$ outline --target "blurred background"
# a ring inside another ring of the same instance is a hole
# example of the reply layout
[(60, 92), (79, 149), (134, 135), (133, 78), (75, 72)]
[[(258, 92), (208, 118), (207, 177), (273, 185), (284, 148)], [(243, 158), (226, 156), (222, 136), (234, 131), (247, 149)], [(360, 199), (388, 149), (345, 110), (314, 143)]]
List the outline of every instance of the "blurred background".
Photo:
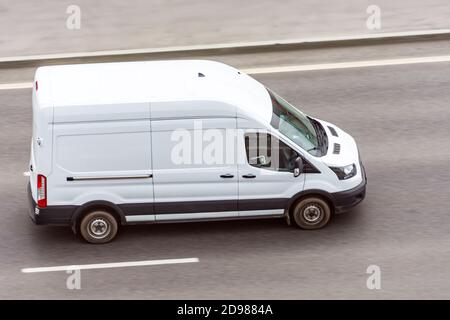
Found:
[[(389, 32), (448, 28), (450, 24), (450, 7), (447, 0), (402, 0), (398, 1), (382, 0), (373, 1), (363, 0), (285, 0), (281, 1), (261, 0), (251, 0), (247, 1), (233, 0), (224, 1), (212, 0), (132, 0), (125, 1), (87, 0), (68, 1), (42, 0), (37, 3), (32, 1), (0, 0), (0, 57), (19, 55), (122, 49), (149, 48), (186, 45), (195, 45), (250, 41), (307, 38), (363, 34), (374, 32)], [(366, 23), (368, 15), (365, 10), (371, 5), (377, 5), (382, 11), (382, 23), (381, 30), (368, 30)], [(77, 30), (66, 29), (66, 21), (69, 15), (65, 12), (70, 5), (77, 5), (81, 10), (81, 28)]]

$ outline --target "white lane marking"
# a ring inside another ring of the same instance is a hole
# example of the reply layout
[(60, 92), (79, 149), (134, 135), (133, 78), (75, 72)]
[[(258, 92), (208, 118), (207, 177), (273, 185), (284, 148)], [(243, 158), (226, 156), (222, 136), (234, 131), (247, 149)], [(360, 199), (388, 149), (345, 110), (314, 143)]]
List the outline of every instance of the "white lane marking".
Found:
[(355, 40), (376, 39), (415, 36), (450, 34), (450, 29), (433, 29), (431, 30), (425, 30), (407, 31), (383, 33), (365, 34), (347, 36), (321, 37), (293, 39), (258, 41), (225, 43), (210, 44), (166, 47), (113, 50), (84, 52), (49, 54), (44, 54), (24, 56), (0, 57), (0, 63), (17, 62), (40, 60), (47, 60), (90, 57), (127, 55), (140, 54), (163, 53), (206, 50), (217, 49), (228, 49), (248, 47), (259, 47), (275, 45), (311, 43), (329, 42)]
[(307, 71), (322, 70), (341, 69), (354, 68), (367, 67), (382, 66), (397, 65), (414, 64), (425, 63), (448, 62), (450, 61), (450, 56), (433, 56), (429, 57), (406, 58), (392, 59), (360, 61), (334, 63), (329, 63), (305, 65), (283, 66), (270, 67), (252, 68), (241, 70), (249, 74), (262, 74), (277, 73), (290, 72)]
[(200, 262), (198, 258), (184, 258), (180, 259), (175, 259), (153, 260), (140, 261), (124, 262), (111, 263), (93, 264), (75, 265), (59, 266), (47, 267), (29, 268), (25, 268), (21, 269), (21, 273), (30, 273), (53, 272), (57, 271), (78, 270), (98, 269), (115, 268), (146, 266), (164, 265), (173, 264), (196, 263)]
[[(331, 63), (316, 64), (304, 65), (282, 66), (269, 67), (247, 68), (241, 70), (249, 75), (260, 74), (278, 73), (291, 72), (308, 71), (323, 70), (342, 69), (364, 67), (384, 66), (427, 63), (450, 62), (450, 56), (431, 56), (427, 57), (406, 58), (392, 59), (374, 60)], [(8, 90), (30, 88), (34, 87), (31, 81), (30, 83), (22, 83), (0, 84), (0, 90)]]
[(29, 171), (25, 171), (24, 173), (23, 171), (23, 176), (28, 177), (30, 176), (30, 172)]
[(33, 88), (33, 83), (31, 82), (28, 82), (24, 83), (6, 83), (0, 84), (0, 90), (9, 90), (20, 89), (24, 89)]

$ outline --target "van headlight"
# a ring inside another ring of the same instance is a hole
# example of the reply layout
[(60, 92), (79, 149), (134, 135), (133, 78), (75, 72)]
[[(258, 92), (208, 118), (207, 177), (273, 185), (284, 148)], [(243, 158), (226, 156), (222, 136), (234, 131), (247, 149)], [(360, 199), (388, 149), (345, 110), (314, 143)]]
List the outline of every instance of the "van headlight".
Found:
[(351, 164), (343, 167), (330, 167), (330, 168), (337, 176), (339, 180), (345, 180), (351, 178), (355, 176), (357, 172), (355, 164)]

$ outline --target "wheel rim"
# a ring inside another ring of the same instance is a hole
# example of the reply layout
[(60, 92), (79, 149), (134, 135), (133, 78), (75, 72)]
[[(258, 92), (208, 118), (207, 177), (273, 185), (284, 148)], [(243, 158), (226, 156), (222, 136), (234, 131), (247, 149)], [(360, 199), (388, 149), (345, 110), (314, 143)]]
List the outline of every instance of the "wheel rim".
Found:
[(310, 204), (306, 206), (305, 206), (302, 212), (302, 215), (306, 223), (311, 224), (316, 224), (320, 222), (322, 220), (323, 216), (323, 210), (321, 206), (317, 204)]
[(97, 219), (92, 219), (89, 223), (87, 227), (89, 235), (94, 238), (97, 239), (102, 239), (108, 236), (111, 230), (109, 222), (107, 220), (100, 218), (95, 218)]

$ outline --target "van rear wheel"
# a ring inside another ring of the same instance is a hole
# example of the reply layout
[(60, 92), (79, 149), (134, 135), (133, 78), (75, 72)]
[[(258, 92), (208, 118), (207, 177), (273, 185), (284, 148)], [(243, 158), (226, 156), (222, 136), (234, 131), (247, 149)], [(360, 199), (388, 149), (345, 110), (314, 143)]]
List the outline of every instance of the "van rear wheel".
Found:
[(318, 197), (308, 197), (302, 199), (294, 206), (292, 214), (295, 222), (298, 227), (309, 230), (318, 229), (324, 227), (329, 221), (331, 217), (331, 211), (330, 207), (328, 203), (322, 199)]
[(96, 210), (89, 213), (82, 218), (80, 225), (80, 232), (82, 236), (87, 242), (95, 244), (107, 243), (114, 239), (117, 233), (118, 229), (118, 224), (114, 216), (110, 212), (100, 210)]

